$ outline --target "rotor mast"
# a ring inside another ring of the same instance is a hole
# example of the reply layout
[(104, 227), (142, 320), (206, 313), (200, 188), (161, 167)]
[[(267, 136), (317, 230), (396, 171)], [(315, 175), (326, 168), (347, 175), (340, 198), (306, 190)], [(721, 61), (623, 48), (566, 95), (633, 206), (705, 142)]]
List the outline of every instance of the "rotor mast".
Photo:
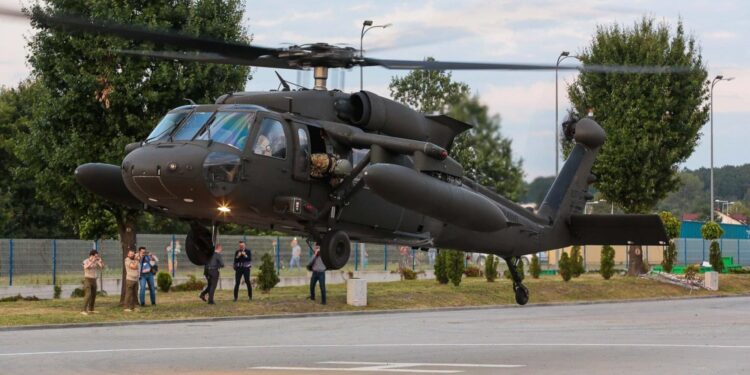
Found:
[(314, 66), (314, 78), (315, 84), (313, 90), (327, 91), (327, 87), (326, 87), (328, 75), (328, 67), (322, 66)]

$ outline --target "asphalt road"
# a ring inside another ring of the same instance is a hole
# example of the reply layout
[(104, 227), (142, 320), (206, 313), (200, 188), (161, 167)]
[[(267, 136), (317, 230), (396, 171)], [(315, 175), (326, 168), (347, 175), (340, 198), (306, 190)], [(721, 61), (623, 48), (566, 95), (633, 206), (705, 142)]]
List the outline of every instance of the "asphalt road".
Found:
[(167, 324), (0, 332), (0, 374), (160, 374), (176, 372), (184, 374), (381, 374), (385, 373), (550, 374), (631, 373), (727, 374), (750, 373), (750, 297), (650, 302), (508, 308), (436, 312)]

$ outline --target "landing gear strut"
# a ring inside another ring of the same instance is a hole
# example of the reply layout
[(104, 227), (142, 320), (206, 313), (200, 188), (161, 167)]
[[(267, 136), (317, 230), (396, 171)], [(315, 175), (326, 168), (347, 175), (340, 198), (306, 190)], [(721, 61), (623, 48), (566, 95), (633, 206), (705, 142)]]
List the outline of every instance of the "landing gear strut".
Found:
[(515, 295), (516, 302), (520, 305), (524, 305), (528, 302), (529, 298), (529, 292), (526, 286), (522, 285), (522, 276), (518, 274), (517, 269), (517, 265), (522, 261), (522, 257), (508, 257), (504, 259), (508, 266), (513, 282), (513, 287)]

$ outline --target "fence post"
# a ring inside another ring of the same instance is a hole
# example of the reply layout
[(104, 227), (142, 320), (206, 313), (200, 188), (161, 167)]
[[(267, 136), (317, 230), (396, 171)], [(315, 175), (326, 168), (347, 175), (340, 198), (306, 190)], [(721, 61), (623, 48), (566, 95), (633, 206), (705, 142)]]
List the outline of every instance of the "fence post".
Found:
[(583, 267), (585, 273), (587, 270), (587, 249), (586, 245), (583, 245)]
[(740, 264), (741, 266), (740, 257), (740, 240), (738, 237), (737, 242), (737, 264)]
[(281, 237), (277, 236), (276, 243), (276, 262), (277, 274), (280, 273), (280, 266), (281, 268), (280, 259), (280, 238)]
[(171, 248), (172, 252), (171, 256), (172, 272), (172, 278), (174, 279), (176, 276), (176, 246), (176, 235), (172, 234)]
[(53, 285), (57, 285), (56, 280), (56, 264), (57, 252), (56, 239), (52, 239), (52, 264), (53, 268), (52, 269)]
[(416, 251), (413, 247), (412, 249), (412, 270), (415, 271), (416, 271)]
[(355, 242), (354, 245), (354, 270), (357, 271), (359, 270), (359, 242)]
[(14, 251), (14, 244), (13, 239), (10, 239), (9, 242), (9, 286), (13, 286), (13, 273), (14, 263), (13, 259)]
[(312, 258), (313, 254), (313, 250), (312, 245), (308, 242), (309, 253), (309, 257)]
[(99, 251), (100, 246), (99, 241), (99, 239), (95, 239), (97, 240), (94, 240), (94, 244), (95, 248), (97, 251), (98, 253)]
[(685, 261), (684, 264), (686, 265), (688, 264), (687, 259), (687, 237), (683, 238), (683, 244), (684, 257)]
[(701, 263), (705, 261), (705, 239), (703, 239), (702, 242), (702, 261)]
[(387, 271), (388, 269), (388, 246), (386, 243), (384, 246), (384, 271)]

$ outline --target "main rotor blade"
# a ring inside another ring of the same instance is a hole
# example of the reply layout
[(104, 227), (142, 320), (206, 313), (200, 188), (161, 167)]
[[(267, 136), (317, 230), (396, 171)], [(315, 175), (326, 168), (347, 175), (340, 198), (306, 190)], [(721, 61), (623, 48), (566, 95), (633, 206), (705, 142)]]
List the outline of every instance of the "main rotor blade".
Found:
[(562, 65), (558, 67), (552, 64), (499, 63), (463, 62), (428, 61), (428, 60), (417, 61), (407, 60), (395, 60), (368, 58), (364, 58), (362, 66), (382, 66), (388, 69), (397, 70), (414, 70), (418, 69), (427, 70), (515, 70), (522, 71), (553, 70), (557, 69), (562, 70), (578, 70), (582, 72), (607, 73), (621, 73), (648, 74), (671, 73), (681, 73), (689, 71), (689, 67), (673, 66), (645, 66), (613, 65), (590, 65), (576, 66)]
[(158, 51), (136, 50), (113, 50), (114, 53), (119, 54), (153, 58), (167, 60), (177, 60), (230, 65), (238, 65), (273, 68), (284, 69), (303, 69), (295, 66), (290, 66), (287, 60), (280, 59), (272, 56), (267, 56), (252, 60), (241, 59), (225, 56), (219, 53), (203, 52)]
[(175, 31), (155, 30), (137, 26), (126, 25), (108, 21), (93, 20), (71, 15), (50, 15), (35, 9), (29, 14), (5, 8), (0, 8), (0, 15), (21, 18), (29, 18), (34, 19), (44, 25), (55, 27), (60, 27), (66, 30), (100, 34), (119, 37), (131, 40), (140, 40), (182, 48), (222, 54), (225, 56), (243, 59), (257, 59), (263, 56), (274, 56), (278, 53), (278, 49), (250, 45), (245, 43), (220, 40), (211, 38), (194, 36)]

